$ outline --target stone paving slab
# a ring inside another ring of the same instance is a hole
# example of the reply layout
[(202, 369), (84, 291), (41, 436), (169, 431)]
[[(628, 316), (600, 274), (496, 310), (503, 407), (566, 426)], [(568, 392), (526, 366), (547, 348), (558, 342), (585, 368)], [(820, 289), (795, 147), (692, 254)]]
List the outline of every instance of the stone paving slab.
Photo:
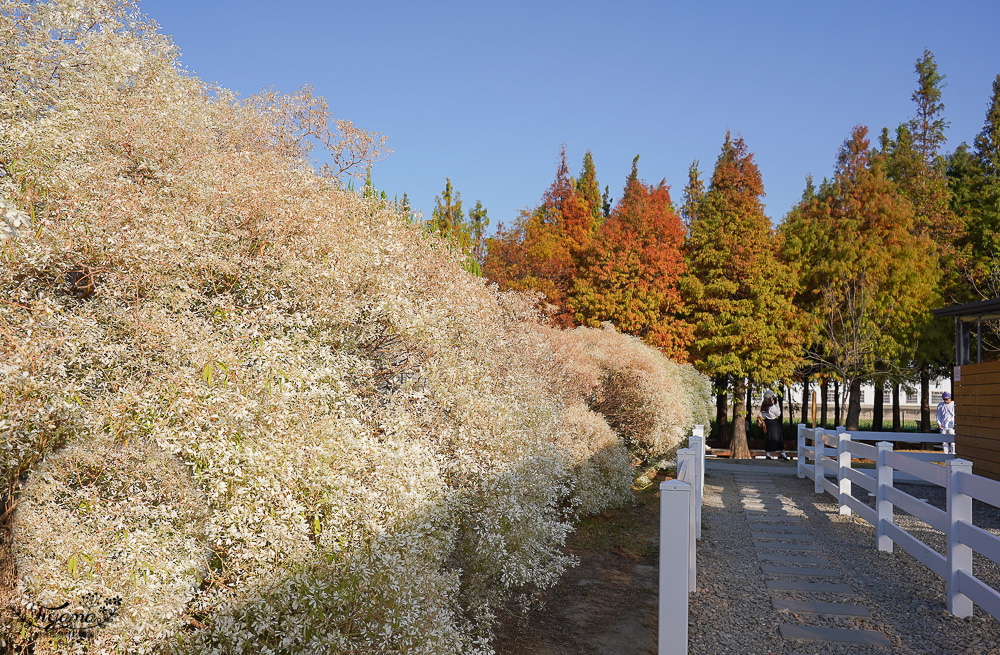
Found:
[(819, 641), (862, 644), (886, 647), (891, 647), (891, 643), (883, 633), (872, 630), (856, 630), (841, 628), (784, 624), (779, 624), (779, 631), (782, 637), (789, 640), (808, 641)]
[(853, 594), (854, 590), (848, 585), (840, 583), (814, 582), (783, 580), (766, 580), (765, 585), (768, 590), (795, 591), (828, 593), (838, 593)]
[(871, 614), (867, 608), (861, 605), (812, 601), (804, 601), (788, 599), (772, 599), (772, 607), (777, 611), (786, 611), (794, 613), (809, 613), (870, 618)]
[(753, 529), (750, 535), (755, 539), (769, 539), (791, 541), (789, 540), (808, 541), (815, 541), (816, 538), (812, 535), (801, 533), (791, 533), (764, 531)]
[(779, 542), (772, 543), (768, 542), (754, 541), (754, 548), (788, 551), (818, 551), (823, 550), (823, 546), (816, 543), (803, 543), (799, 544)]
[(794, 525), (790, 526), (760, 526), (756, 528), (757, 531), (768, 532), (802, 533), (808, 533), (809, 529), (808, 526), (799, 526)]
[(758, 553), (757, 558), (762, 561), (778, 561), (792, 563), (815, 564), (822, 564), (829, 565), (832, 563), (826, 558), (817, 556), (795, 555), (789, 555), (785, 553)]
[(777, 575), (799, 575), (805, 577), (827, 577), (834, 578), (841, 577), (840, 572), (834, 569), (811, 567), (768, 565), (761, 565), (761, 569), (764, 574)]

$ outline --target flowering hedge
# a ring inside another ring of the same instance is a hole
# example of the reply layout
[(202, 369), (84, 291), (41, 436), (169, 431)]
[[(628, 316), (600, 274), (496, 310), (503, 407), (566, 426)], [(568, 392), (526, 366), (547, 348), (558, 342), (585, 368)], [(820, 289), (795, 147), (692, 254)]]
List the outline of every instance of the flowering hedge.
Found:
[[(490, 653), (492, 617), (502, 605), (553, 584), (572, 561), (561, 549), (574, 517), (627, 501), (632, 469), (608, 404), (597, 407), (557, 345), (566, 339), (537, 324), (529, 298), (499, 293), (468, 273), (442, 243), (411, 226), (384, 200), (345, 191), (341, 180), (383, 154), (382, 139), (329, 116), (325, 102), (305, 90), (289, 97), (269, 93), (242, 101), (181, 71), (174, 47), (127, 2), (0, 0), (0, 199), (0, 435), (0, 467), (12, 536), (0, 574), (0, 648), (36, 652), (335, 653)], [(309, 143), (323, 144), (335, 165), (318, 171), (308, 163)]]

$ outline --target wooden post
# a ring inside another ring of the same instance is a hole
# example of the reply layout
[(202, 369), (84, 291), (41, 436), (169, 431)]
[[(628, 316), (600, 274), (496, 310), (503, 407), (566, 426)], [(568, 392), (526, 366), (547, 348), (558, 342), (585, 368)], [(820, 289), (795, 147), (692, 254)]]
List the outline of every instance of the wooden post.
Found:
[[(697, 454), (692, 448), (678, 450), (676, 454), (678, 471), (678, 480), (688, 483), (691, 487), (691, 496), (688, 511), (688, 547), (690, 555), (688, 559), (688, 592), (696, 591), (696, 559), (694, 555), (696, 547), (696, 534), (695, 527), (697, 523)], [(682, 465), (684, 474), (681, 478)]]
[(798, 424), (797, 429), (797, 478), (806, 478), (805, 459), (805, 434), (806, 426), (803, 424)]
[(958, 481), (961, 474), (972, 475), (972, 463), (966, 460), (954, 459), (947, 462), (948, 473), (947, 500), (947, 543), (946, 556), (949, 573), (947, 581), (947, 605), (949, 612), (960, 618), (970, 617), (973, 613), (973, 604), (970, 598), (958, 591), (959, 573), (973, 574), (973, 552), (971, 547), (960, 542), (958, 538), (958, 522), (972, 523), (972, 497), (957, 491)]
[(846, 477), (844, 471), (851, 468), (851, 453), (845, 449), (850, 444), (851, 438), (848, 433), (840, 433), (838, 436), (838, 446), (837, 450), (838, 456), (838, 486), (839, 494), (838, 498), (839, 510), (839, 515), (850, 516), (853, 510), (847, 505), (845, 498), (851, 495), (852, 491), (852, 483), (850, 479)]
[(658, 655), (688, 655), (688, 559), (695, 555), (689, 551), (689, 507), (692, 490), (690, 485), (679, 481), (665, 481), (660, 484), (659, 602), (658, 613)]
[(696, 503), (695, 522), (695, 539), (701, 539), (702, 535), (702, 516), (704, 485), (705, 461), (705, 446), (703, 432), (703, 428), (700, 432), (697, 430), (703, 426), (696, 426), (695, 433), (690, 441), (690, 447), (695, 450), (696, 456), (695, 460), (696, 466), (696, 480), (695, 499)]
[(893, 444), (885, 441), (877, 443), (876, 472), (877, 487), (876, 492), (876, 527), (877, 547), (879, 551), (891, 553), (893, 549), (893, 541), (886, 533), (886, 524), (894, 523), (894, 511), (893, 504), (886, 497), (886, 489), (893, 486), (893, 470), (885, 462), (886, 454), (893, 451)]
[(822, 460), (825, 455), (826, 445), (824, 439), (825, 430), (814, 430), (814, 468), (813, 472), (814, 488), (814, 493), (820, 494), (824, 492), (821, 482), (825, 474), (825, 470), (822, 465)]

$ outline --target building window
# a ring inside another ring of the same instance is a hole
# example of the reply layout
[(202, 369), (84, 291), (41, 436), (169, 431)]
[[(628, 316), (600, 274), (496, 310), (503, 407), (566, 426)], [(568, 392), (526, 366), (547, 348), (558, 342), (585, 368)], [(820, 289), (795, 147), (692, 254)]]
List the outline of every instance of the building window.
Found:
[(942, 395), (943, 391), (932, 391), (931, 396), (930, 405), (935, 406), (941, 402), (942, 402)]

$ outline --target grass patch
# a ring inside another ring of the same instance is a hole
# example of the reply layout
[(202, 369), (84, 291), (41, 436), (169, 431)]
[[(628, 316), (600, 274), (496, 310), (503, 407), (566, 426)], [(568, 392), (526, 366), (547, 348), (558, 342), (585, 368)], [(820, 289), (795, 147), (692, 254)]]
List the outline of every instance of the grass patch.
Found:
[(623, 507), (586, 517), (578, 525), (576, 531), (569, 541), (570, 547), (583, 550), (615, 552), (635, 562), (655, 555), (657, 546), (651, 538), (659, 525), (654, 519), (658, 516), (659, 498), (658, 484), (654, 483), (633, 492), (635, 502)]

